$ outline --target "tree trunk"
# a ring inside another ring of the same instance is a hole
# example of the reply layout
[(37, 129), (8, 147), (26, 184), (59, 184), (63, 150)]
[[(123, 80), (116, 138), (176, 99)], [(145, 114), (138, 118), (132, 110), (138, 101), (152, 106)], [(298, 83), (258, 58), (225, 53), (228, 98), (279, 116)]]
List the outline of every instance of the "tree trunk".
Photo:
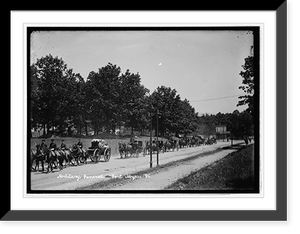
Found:
[(50, 126), (48, 122), (47, 124), (47, 134), (48, 134), (50, 130)]
[(94, 135), (97, 135), (98, 133), (98, 126), (97, 124), (94, 131)]
[(111, 129), (110, 123), (108, 123), (107, 126), (106, 132), (109, 133), (110, 133), (110, 129)]
[(73, 135), (72, 134), (71, 128), (72, 127), (68, 126), (68, 130), (66, 131), (69, 133), (67, 133), (69, 137)]
[(79, 133), (81, 136), (81, 120), (79, 120)]
[(85, 131), (87, 137), (88, 135), (88, 131), (87, 122), (85, 122)]
[(115, 134), (116, 128), (116, 127), (114, 123), (111, 127), (112, 134)]
[(98, 133), (98, 123), (96, 121), (95, 124), (94, 135), (97, 135)]

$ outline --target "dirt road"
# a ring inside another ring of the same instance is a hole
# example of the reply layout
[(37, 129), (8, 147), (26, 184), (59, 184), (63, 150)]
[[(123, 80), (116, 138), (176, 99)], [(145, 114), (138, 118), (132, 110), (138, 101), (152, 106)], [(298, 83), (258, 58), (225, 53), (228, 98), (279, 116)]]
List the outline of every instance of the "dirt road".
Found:
[(161, 190), (165, 188), (179, 179), (188, 176), (192, 172), (198, 170), (219, 160), (225, 157), (236, 150), (230, 149), (226, 149), (228, 150), (223, 150), (212, 154), (207, 156), (201, 157), (178, 164), (170, 167), (158, 173), (153, 173), (155, 174), (150, 173), (145, 176), (136, 179), (127, 183), (117, 185), (108, 189), (113, 190)]
[[(90, 162), (84, 165), (68, 167), (61, 171), (57, 170), (52, 173), (35, 172), (31, 172), (31, 190), (73, 190), (91, 185), (103, 181), (107, 181), (113, 178), (122, 178), (129, 175), (149, 168), (149, 155), (145, 156), (145, 157), (122, 159), (118, 157), (112, 157), (109, 162), (100, 162), (96, 164)], [(194, 156), (198, 154), (216, 150), (219, 148), (230, 145), (230, 142), (218, 142), (217, 144), (197, 147), (180, 149), (179, 151), (169, 152), (163, 154), (159, 154), (159, 164), (162, 165), (175, 161), (180, 160)], [(187, 167), (178, 171), (178, 175), (182, 176), (194, 169), (193, 164), (196, 166), (196, 161), (189, 164), (193, 167)], [(164, 173), (164, 181), (172, 181), (178, 177), (170, 176), (169, 178), (167, 172)], [(210, 157), (204, 164), (206, 165), (214, 161), (219, 159), (219, 156)], [(153, 167), (156, 167), (156, 153), (153, 156)], [(154, 188), (145, 186), (139, 189), (154, 189)], [(138, 189), (140, 185), (134, 185), (133, 189)], [(128, 189), (125, 186), (123, 189)], [(148, 178), (151, 182), (151, 178)]]

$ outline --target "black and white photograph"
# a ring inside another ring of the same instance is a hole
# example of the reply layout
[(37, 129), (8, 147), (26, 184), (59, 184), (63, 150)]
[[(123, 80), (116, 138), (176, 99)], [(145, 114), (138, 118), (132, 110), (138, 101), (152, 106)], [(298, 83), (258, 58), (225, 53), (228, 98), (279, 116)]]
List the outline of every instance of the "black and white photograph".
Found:
[(27, 27), (27, 107), (28, 111), (27, 126), (28, 130), (27, 175), (27, 193), (175, 193), (212, 193), (257, 194), (261, 192), (260, 184), (261, 180), (259, 140), (260, 122), (260, 30), (259, 26), (221, 26), (215, 27), (93, 27), (88, 28), (70, 27)]
[[(12, 227), (23, 231), (27, 228), (40, 229), (48, 233), (59, 230), (89, 231), (99, 227), (103, 231), (115, 229), (126, 233), (123, 223), (132, 232), (145, 232), (170, 231), (183, 232), (195, 228), (210, 232), (239, 231), (250, 233), (263, 230), (264, 221), (291, 221), (291, 209), (297, 210), (290, 193), (299, 187), (287, 183), (292, 171), (296, 172), (297, 164), (287, 157), (290, 150), (288, 128), (297, 134), (296, 125), (288, 122), (289, 100), (296, 104), (297, 100), (289, 94), (288, 85), (297, 93), (297, 85), (292, 85), (288, 79), (288, 6), (296, 12), (290, 1), (280, 0), (263, 5), (259, 2), (248, 4), (238, 2), (214, 3), (199, 8), (174, 6), (169, 9), (132, 9), (129, 5), (124, 9), (69, 5), (68, 9), (61, 6), (40, 7), (12, 8), (6, 12), (10, 42), (8, 47), (9, 77), (3, 85), (9, 89), (9, 129), (8, 134), (10, 149), (9, 157), (2, 157), (2, 188), (4, 196), (0, 217), (4, 228)], [(32, 222), (33, 227), (19, 221), (51, 221), (48, 226), (46, 222)], [(292, 114), (293, 123), (297, 123), (297, 113)], [(275, 227), (285, 227), (287, 222), (282, 222)], [(254, 228), (253, 223), (258, 221), (262, 224)], [(293, 140), (295, 152), (298, 144)], [(52, 225), (59, 220), (62, 225)], [(155, 226), (159, 223), (167, 226)]]

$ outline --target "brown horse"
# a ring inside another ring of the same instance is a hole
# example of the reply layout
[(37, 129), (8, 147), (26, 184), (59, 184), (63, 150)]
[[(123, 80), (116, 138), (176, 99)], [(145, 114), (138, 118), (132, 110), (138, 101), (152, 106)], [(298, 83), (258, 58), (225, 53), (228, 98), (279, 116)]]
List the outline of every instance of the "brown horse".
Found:
[[(42, 148), (40, 144), (37, 144), (36, 147), (36, 152), (34, 157), (32, 161), (32, 165), (34, 160), (35, 162), (35, 167), (34, 169), (35, 171), (39, 170), (39, 166), (40, 162), (42, 166), (42, 171), (44, 171), (44, 164), (46, 152), (45, 153), (45, 148)], [(36, 169), (37, 167), (37, 170)]]
[(53, 165), (55, 166), (56, 161), (57, 163), (57, 156), (54, 150), (51, 150), (47, 148), (45, 148), (46, 160), (46, 161), (48, 165), (47, 169), (47, 173), (48, 173), (50, 168), (51, 172), (53, 172)]
[[(58, 151), (62, 157), (62, 163), (63, 167), (66, 167), (67, 165), (70, 166), (71, 160), (71, 154), (70, 149), (66, 149), (68, 148), (64, 149), (58, 149)], [(64, 166), (63, 163), (63, 162), (65, 162)]]
[(87, 163), (87, 156), (86, 151), (80, 148), (79, 148), (77, 144), (73, 144), (70, 150), (70, 159), (72, 164), (76, 166), (79, 165), (79, 162), (86, 163)]
[(125, 159), (127, 155), (126, 148), (126, 143), (122, 142), (118, 142), (118, 147), (120, 155), (121, 160), (124, 156)]
[(53, 150), (53, 152), (54, 152), (59, 165), (59, 169), (62, 170), (64, 167), (64, 161), (66, 161), (66, 157), (64, 152), (62, 150), (58, 149), (57, 150)]
[[(163, 146), (164, 152), (170, 151), (174, 151), (176, 147), (176, 145), (175, 141), (166, 141)], [(177, 149), (178, 151), (178, 148)]]
[(119, 150), (120, 156), (122, 159), (124, 155), (124, 158), (127, 158), (129, 156), (137, 155), (138, 151), (137, 146), (134, 145), (134, 144), (122, 142), (119, 142)]

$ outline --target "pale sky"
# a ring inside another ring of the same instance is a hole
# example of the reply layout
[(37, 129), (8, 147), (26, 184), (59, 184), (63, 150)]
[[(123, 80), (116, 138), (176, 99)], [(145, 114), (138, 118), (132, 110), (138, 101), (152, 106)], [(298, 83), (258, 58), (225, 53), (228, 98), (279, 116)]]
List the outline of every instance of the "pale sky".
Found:
[(141, 83), (152, 92), (159, 86), (164, 85), (176, 90), (182, 99), (187, 98), (199, 114), (207, 113), (212, 114), (221, 113), (230, 113), (237, 109), (241, 111), (247, 107), (237, 107), (238, 98), (232, 96), (244, 94), (238, 87), (243, 83), (240, 74), (245, 58), (250, 55), (250, 49), (253, 44), (253, 35), (247, 31), (226, 31), (212, 30), (208, 31), (195, 30), (191, 31), (41, 31), (33, 32), (31, 36), (31, 63), (44, 56), (51, 54), (63, 59), (69, 69), (72, 68), (75, 73), (80, 73), (82, 77), (86, 79), (89, 73), (107, 65), (109, 62), (120, 67), (123, 73), (128, 69), (134, 73), (139, 73), (141, 77)]

